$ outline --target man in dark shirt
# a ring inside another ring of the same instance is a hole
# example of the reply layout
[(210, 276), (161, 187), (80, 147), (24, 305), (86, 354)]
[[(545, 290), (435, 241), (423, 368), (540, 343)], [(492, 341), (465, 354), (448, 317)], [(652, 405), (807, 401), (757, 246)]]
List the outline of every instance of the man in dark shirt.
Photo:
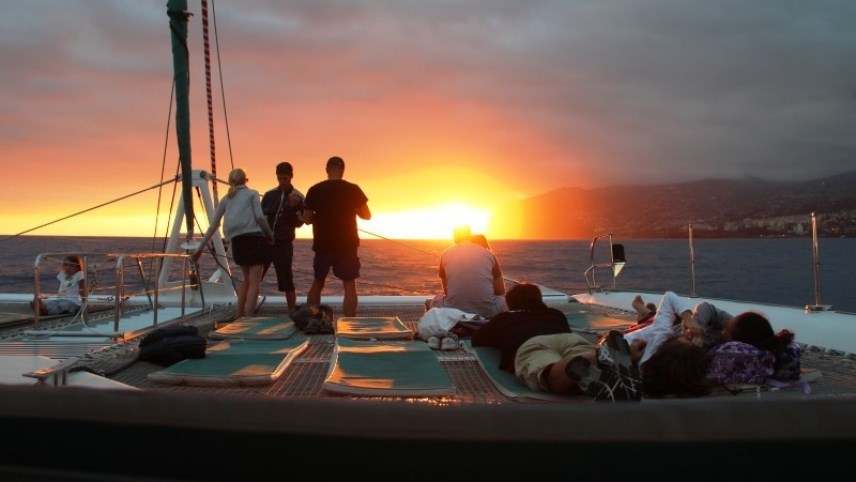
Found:
[(572, 332), (565, 316), (561, 311), (549, 307), (543, 302), (542, 293), (536, 284), (521, 283), (512, 287), (505, 295), (509, 311), (497, 314), (472, 335), (472, 345), (492, 347), (500, 350), (500, 368), (516, 375), (518, 380), (532, 390), (560, 394), (588, 394), (597, 400), (610, 401), (639, 400), (642, 395), (638, 369), (629, 365), (629, 347), (620, 332), (612, 331), (603, 341), (607, 343), (614, 356), (619, 357), (618, 363), (599, 364), (596, 345), (579, 335)]
[[(266, 192), (263, 196), (261, 201), (262, 209), (274, 233), (275, 240), (272, 249), (272, 260), (277, 276), (278, 290), (284, 293), (289, 311), (294, 310), (296, 303), (296, 293), (293, 278), (292, 264), (293, 260), (293, 242), (295, 238), (295, 229), (303, 225), (303, 205), (304, 195), (292, 186), (293, 168), (289, 162), (280, 162), (276, 167), (278, 186)], [(269, 262), (265, 269), (265, 274), (270, 266)]]
[(342, 280), (344, 293), (343, 304), (344, 316), (356, 316), (357, 301), (356, 280), (360, 274), (360, 261), (358, 255), (359, 237), (356, 216), (366, 220), (371, 219), (371, 213), (367, 204), (368, 199), (360, 187), (343, 179), (345, 164), (340, 157), (334, 156), (327, 161), (326, 168), (328, 179), (314, 185), (308, 190), (304, 205), (304, 223), (312, 225), (314, 258), (313, 262), (314, 280), (307, 296), (307, 304), (319, 304), (326, 278), (331, 269), (334, 275)]

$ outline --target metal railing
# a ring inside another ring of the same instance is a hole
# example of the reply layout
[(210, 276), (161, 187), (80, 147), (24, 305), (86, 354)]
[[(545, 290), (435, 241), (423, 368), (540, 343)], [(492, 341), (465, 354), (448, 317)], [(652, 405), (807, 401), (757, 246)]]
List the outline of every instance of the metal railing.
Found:
[[(62, 252), (60, 253), (43, 253), (38, 255), (34, 264), (34, 299), (48, 299), (42, 296), (42, 274), (46, 264), (52, 261), (60, 262), (67, 256), (78, 256), (82, 262), (86, 292), (79, 313), (82, 320), (87, 321), (89, 303), (99, 302), (112, 304), (115, 331), (119, 330), (119, 322), (124, 312), (128, 299), (141, 300), (154, 312), (153, 325), (157, 324), (157, 307), (161, 307), (160, 298), (163, 291), (181, 289), (180, 305), (182, 317), (185, 313), (186, 303), (186, 289), (188, 285), (190, 256), (186, 254), (144, 253), (96, 253)], [(182, 260), (180, 282), (169, 287), (164, 284), (151, 280), (161, 280), (161, 270), (166, 260)], [(99, 265), (104, 271), (113, 270), (114, 278), (111, 283), (103, 284), (99, 278)], [(35, 308), (34, 313), (34, 326), (38, 326), (41, 313)], [(149, 261), (149, 270), (155, 274), (148, 276), (146, 268), (142, 265), (144, 261)], [(127, 273), (129, 269), (134, 271), (135, 279), (130, 279)]]
[[(626, 264), (624, 249), (623, 245), (614, 243), (612, 233), (595, 236), (590, 245), (590, 267), (583, 273), (590, 293), (596, 290), (602, 289), (607, 285), (599, 285), (596, 279), (597, 272), (606, 270), (610, 273), (612, 289), (616, 287), (616, 279)], [(609, 245), (609, 262), (595, 262), (596, 250), (597, 241), (604, 238), (608, 239)]]

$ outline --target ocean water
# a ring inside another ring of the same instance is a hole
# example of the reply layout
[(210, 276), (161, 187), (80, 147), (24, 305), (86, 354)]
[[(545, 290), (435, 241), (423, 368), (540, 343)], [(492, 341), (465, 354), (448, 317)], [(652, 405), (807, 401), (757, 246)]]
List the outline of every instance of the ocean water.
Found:
[[(801, 306), (815, 303), (815, 279), (811, 240), (806, 238), (754, 238), (750, 239), (695, 239), (693, 246), (695, 257), (695, 295)], [(438, 256), (451, 242), (442, 240), (386, 240), (363, 235), (361, 250), (362, 275), (358, 282), (359, 294), (414, 295), (435, 294), (441, 289), (437, 275)], [(507, 277), (520, 281), (536, 282), (567, 293), (585, 292), (586, 288), (584, 273), (593, 260), (589, 241), (498, 241), (490, 242)], [(163, 239), (135, 238), (21, 236), (0, 241), (0, 292), (28, 293), (33, 291), (34, 264), (37, 254), (62, 252), (121, 253), (160, 251)], [(672, 290), (682, 294), (691, 294), (693, 287), (688, 240), (615, 240), (624, 246), (627, 265), (615, 281), (616, 288), (658, 292)], [(842, 311), (856, 312), (856, 238), (825, 238), (818, 241), (820, 301)], [(312, 279), (311, 240), (295, 240), (294, 272), (298, 295), (305, 296)], [(275, 273), (271, 269), (263, 280), (262, 293), (277, 295)], [(44, 292), (55, 291), (54, 271), (46, 267), (42, 274)], [(596, 263), (605, 262), (609, 244), (599, 242), (593, 255)], [(330, 278), (323, 294), (341, 294), (341, 282)], [(201, 274), (204, 279), (214, 269), (203, 255)], [(605, 271), (596, 273), (598, 282), (612, 284), (612, 279)], [(111, 280), (113, 270), (98, 276), (99, 280)]]

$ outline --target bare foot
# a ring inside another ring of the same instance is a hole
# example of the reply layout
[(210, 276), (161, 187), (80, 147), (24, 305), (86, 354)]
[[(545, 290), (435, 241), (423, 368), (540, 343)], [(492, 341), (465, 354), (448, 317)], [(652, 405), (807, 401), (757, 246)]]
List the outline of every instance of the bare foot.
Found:
[(647, 310), (644, 302), (641, 295), (637, 295), (632, 302), (632, 306), (637, 313), (637, 314), (641, 316), (647, 314)]

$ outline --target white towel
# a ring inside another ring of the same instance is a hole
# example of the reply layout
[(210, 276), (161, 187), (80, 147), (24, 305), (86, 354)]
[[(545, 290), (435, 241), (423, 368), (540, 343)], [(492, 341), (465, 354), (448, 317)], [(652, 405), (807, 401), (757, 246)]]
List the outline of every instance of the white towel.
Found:
[(449, 332), (459, 321), (487, 321), (481, 315), (465, 312), (456, 308), (436, 307), (428, 310), (418, 321), (418, 333), (421, 339), (426, 340), (432, 336), (440, 336)]

